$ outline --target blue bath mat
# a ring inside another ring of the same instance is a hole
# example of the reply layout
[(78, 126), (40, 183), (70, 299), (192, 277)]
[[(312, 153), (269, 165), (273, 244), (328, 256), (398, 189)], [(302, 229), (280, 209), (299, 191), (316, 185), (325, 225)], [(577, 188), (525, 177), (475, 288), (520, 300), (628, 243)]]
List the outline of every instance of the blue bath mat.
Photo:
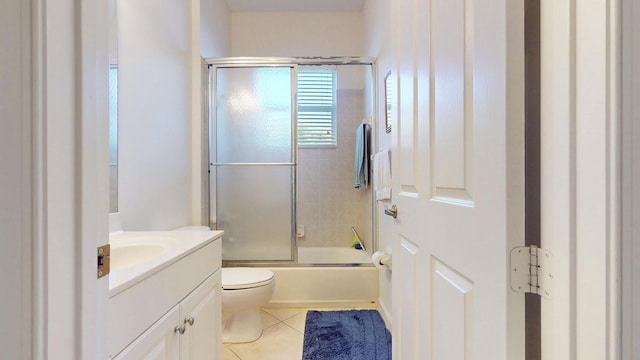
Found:
[(350, 310), (346, 311), (308, 311), (305, 326), (302, 360), (391, 360), (391, 336), (378, 312), (374, 310)]

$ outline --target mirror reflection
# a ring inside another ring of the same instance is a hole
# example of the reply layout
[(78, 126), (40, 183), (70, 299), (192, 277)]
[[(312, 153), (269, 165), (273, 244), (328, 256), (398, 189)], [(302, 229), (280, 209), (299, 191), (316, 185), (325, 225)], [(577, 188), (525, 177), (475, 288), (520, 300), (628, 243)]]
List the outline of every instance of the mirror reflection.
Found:
[(117, 45), (117, 25), (116, 0), (109, 0), (109, 195), (109, 203), (110, 213), (118, 212), (118, 68)]
[(391, 72), (388, 72), (385, 78), (385, 116), (386, 132), (390, 134), (392, 127), (392, 93)]

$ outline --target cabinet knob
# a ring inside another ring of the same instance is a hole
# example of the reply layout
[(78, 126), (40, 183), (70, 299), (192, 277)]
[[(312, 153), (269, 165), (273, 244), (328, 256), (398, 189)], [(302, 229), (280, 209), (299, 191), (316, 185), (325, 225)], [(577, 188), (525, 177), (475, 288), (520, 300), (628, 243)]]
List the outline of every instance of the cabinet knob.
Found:
[(186, 329), (186, 325), (184, 324), (181, 326), (176, 326), (174, 329), (174, 333), (177, 332), (181, 335), (185, 333)]
[(193, 325), (195, 321), (195, 318), (193, 316), (189, 316), (191, 317), (185, 318), (184, 323), (189, 324), (190, 326), (194, 326)]

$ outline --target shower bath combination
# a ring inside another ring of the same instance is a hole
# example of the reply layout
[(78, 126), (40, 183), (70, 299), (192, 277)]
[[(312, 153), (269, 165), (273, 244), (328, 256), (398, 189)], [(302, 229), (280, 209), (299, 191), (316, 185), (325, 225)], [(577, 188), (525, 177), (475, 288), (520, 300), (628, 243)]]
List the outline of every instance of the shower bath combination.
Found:
[[(354, 190), (353, 182), (356, 130), (364, 118), (373, 118), (375, 84), (372, 58), (230, 58), (208, 59), (210, 91), (210, 216), (212, 229), (224, 229), (223, 246), (223, 262), (228, 266), (289, 267), (327, 265), (348, 265), (371, 266), (371, 253), (376, 250), (374, 235), (373, 198), (370, 187)], [(327, 259), (327, 248), (336, 248), (335, 257)], [(344, 252), (350, 250), (361, 252), (345, 259)], [(298, 237), (297, 224), (304, 225), (305, 233)]]
[[(276, 286), (269, 300), (270, 306), (289, 306), (293, 304), (311, 306), (376, 304), (378, 294), (378, 270), (372, 265), (371, 254), (377, 249), (374, 236), (373, 195), (370, 185), (354, 190), (354, 174), (356, 151), (356, 130), (365, 118), (373, 118), (375, 84), (372, 58), (222, 58), (209, 60), (209, 171), (210, 225), (212, 229), (223, 229), (222, 248), (223, 266), (227, 268), (261, 268), (274, 276)], [(247, 326), (257, 321), (238, 321)], [(298, 234), (298, 223), (305, 230)]]

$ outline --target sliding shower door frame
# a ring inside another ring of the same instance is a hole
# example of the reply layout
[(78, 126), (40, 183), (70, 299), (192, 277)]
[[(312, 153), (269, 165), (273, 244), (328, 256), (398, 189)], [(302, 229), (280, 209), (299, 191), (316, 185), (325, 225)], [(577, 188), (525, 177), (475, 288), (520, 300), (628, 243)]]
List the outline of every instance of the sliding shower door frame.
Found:
[[(292, 199), (291, 207), (292, 211), (291, 232), (291, 260), (270, 260), (266, 261), (254, 260), (223, 260), (224, 266), (269, 266), (273, 267), (284, 266), (309, 266), (309, 264), (298, 264), (297, 231), (297, 169), (298, 157), (297, 134), (297, 84), (298, 66), (364, 65), (371, 66), (372, 92), (372, 114), (375, 119), (378, 115), (377, 102), (377, 86), (378, 82), (375, 57), (362, 57), (348, 56), (346, 57), (237, 57), (209, 58), (204, 60), (209, 68), (209, 112), (208, 116), (209, 130), (209, 154), (211, 161), (209, 165), (209, 172), (210, 178), (216, 175), (216, 167), (222, 165), (213, 160), (217, 159), (215, 146), (210, 146), (216, 138), (216, 110), (216, 82), (216, 72), (220, 68), (289, 67), (293, 69), (291, 85), (292, 103), (292, 163), (245, 163), (241, 164), (225, 163), (224, 166), (249, 166), (253, 165), (270, 166), (292, 165)], [(377, 221), (375, 199), (372, 191), (372, 225), (375, 230)], [(209, 191), (209, 209), (216, 203), (216, 191)], [(216, 223), (213, 218), (218, 216), (210, 209), (209, 222), (211, 227), (215, 229)], [(372, 241), (373, 251), (377, 250), (377, 232), (372, 230)], [(340, 266), (360, 266), (360, 264), (340, 264)], [(372, 147), (375, 148), (376, 138), (375, 135), (372, 139)], [(332, 266), (325, 264), (314, 264), (311, 266)]]
[[(223, 166), (227, 167), (248, 166), (290, 166), (291, 170), (291, 223), (290, 227), (291, 251), (291, 260), (269, 260), (269, 262), (280, 263), (290, 263), (298, 261), (296, 238), (296, 223), (297, 151), (297, 74), (298, 68), (297, 64), (287, 63), (273, 63), (263, 62), (241, 63), (228, 62), (212, 63), (207, 59), (206, 61), (209, 65), (209, 75), (210, 81), (209, 88), (211, 109), (216, 109), (216, 97), (217, 69), (242, 68), (266, 68), (270, 67), (287, 68), (291, 68), (291, 94), (292, 98), (291, 117), (291, 162), (281, 162), (249, 163), (218, 163), (217, 158), (216, 147), (211, 145), (213, 140), (217, 138), (217, 112), (214, 110), (209, 111), (209, 128), (210, 136), (209, 140), (210, 164), (210, 178), (216, 176), (218, 167)], [(209, 223), (212, 228), (216, 228), (216, 223), (213, 218), (218, 216), (217, 211), (211, 211)], [(255, 263), (255, 260), (224, 260), (235, 264), (250, 263)], [(216, 196), (217, 191), (210, 191), (210, 207), (217, 202)]]

